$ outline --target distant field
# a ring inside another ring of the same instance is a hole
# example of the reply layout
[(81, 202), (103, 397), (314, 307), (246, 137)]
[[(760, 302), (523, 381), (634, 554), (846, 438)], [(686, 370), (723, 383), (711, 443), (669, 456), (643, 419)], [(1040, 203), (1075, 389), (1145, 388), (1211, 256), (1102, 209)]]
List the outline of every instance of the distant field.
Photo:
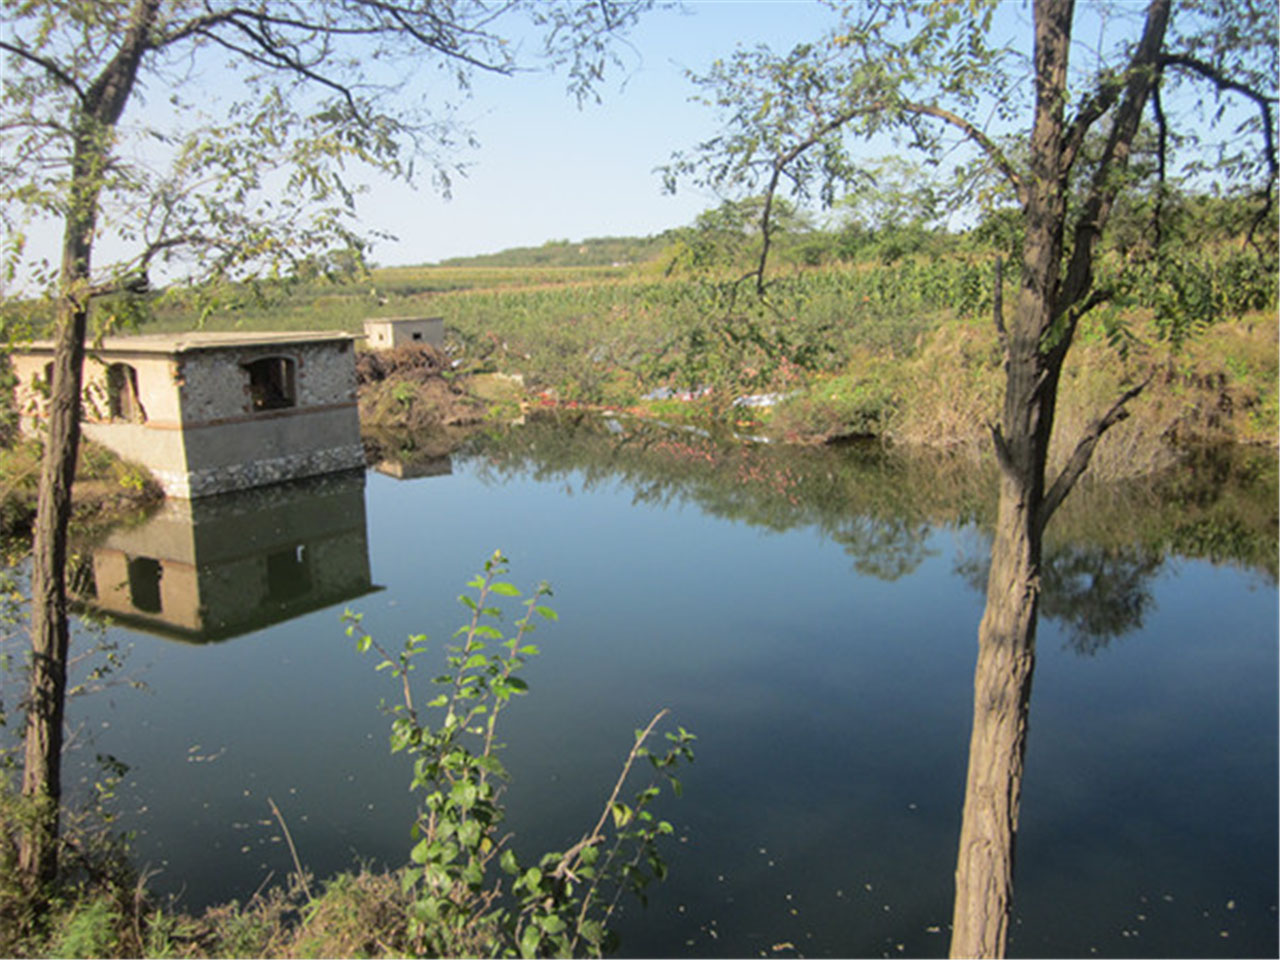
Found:
[(345, 329), (359, 333), (364, 319), (380, 317), (449, 315), (448, 302), (460, 295), (490, 294), (520, 290), (556, 291), (575, 287), (609, 285), (627, 282), (643, 272), (637, 267), (513, 267), (403, 266), (375, 269), (366, 280), (340, 283), (320, 280), (263, 292), (260, 300), (247, 290), (218, 304), (202, 318), (197, 303), (180, 299), (159, 304), (154, 319), (146, 324), (148, 331), (173, 332), (199, 327), (211, 330), (258, 330)]

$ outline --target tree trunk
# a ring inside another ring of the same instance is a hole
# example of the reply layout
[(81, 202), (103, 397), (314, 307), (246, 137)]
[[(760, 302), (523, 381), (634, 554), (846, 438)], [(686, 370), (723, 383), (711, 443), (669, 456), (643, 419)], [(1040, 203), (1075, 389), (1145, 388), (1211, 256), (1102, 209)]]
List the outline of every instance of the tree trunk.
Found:
[(1020, 290), (1015, 316), (1005, 343), (1006, 385), (1001, 429), (994, 432), (1001, 479), (985, 611), (980, 625), (968, 770), (957, 861), (951, 957), (1004, 957), (1011, 913), (1016, 836), (1034, 669), (1047, 453), (1054, 419), (1060, 359), (1043, 351), (1043, 340), (1057, 316), (1058, 281), (1066, 222), (1065, 183), (1061, 173), (1064, 131), (1063, 119), (1072, 10), (1071, 0), (1037, 0), (1035, 8), (1036, 113), (1032, 136)]
[(979, 630), (979, 652), (975, 675), (973, 718), (965, 799), (957, 862), (951, 957), (1004, 957), (1012, 902), (1015, 845), (1034, 665), (1039, 584), (1040, 538), (1033, 509), (1012, 480), (1002, 480), (996, 540), (993, 544), (986, 608)]
[(59, 301), (48, 422), (33, 541), (31, 623), (32, 657), (25, 736), (23, 795), (35, 805), (34, 816), (21, 838), (18, 871), (32, 890), (56, 877), (61, 789), (61, 757), (68, 660), (69, 630), (66, 590), (67, 537), (71, 511), (71, 493), (79, 447), (82, 375), (91, 287), (91, 256), (104, 172), (108, 165), (115, 127), (134, 88), (141, 59), (149, 48), (151, 30), (157, 19), (160, 0), (136, 0), (118, 52), (82, 95), (72, 118), (73, 150), (59, 279)]
[(1036, 104), (1024, 210), (1026, 228), (1019, 299), (1014, 323), (1004, 335), (1006, 386), (1001, 428), (993, 432), (1002, 475), (985, 613), (980, 626), (970, 753), (958, 856), (951, 956), (1003, 957), (1011, 913), (1014, 859), (1034, 665), (1042, 539), (1046, 522), (1088, 464), (1094, 444), (1140, 387), (1127, 393), (1087, 434), (1051, 488), (1046, 485), (1046, 465), (1062, 365), (1081, 314), (1076, 309), (1091, 288), (1093, 256), (1119, 186), (1118, 173), (1126, 164), (1146, 98), (1158, 74), (1155, 68), (1170, 14), (1169, 0), (1150, 0), (1142, 39), (1133, 56), (1108, 140), (1074, 230), (1069, 268), (1063, 272), (1069, 174), (1084, 130), (1066, 128), (1067, 65), (1074, 8), (1073, 0), (1034, 0)]
[[(87, 308), (65, 298), (60, 310), (47, 430), (33, 546), (31, 613), (32, 658), (26, 720), (23, 795), (35, 803), (34, 817), (21, 843), (19, 865), (23, 877), (32, 885), (47, 883), (56, 875), (61, 786), (60, 767), (69, 637), (65, 575), (72, 486), (80, 436), (80, 397)], [(74, 244), (68, 239), (68, 257)], [(87, 252), (82, 261), (87, 272)]]
[[(64, 237), (60, 284), (61, 289), (46, 436), (33, 541), (30, 636), (32, 653), (26, 720), (23, 795), (34, 803), (33, 817), (20, 845), (19, 870), (32, 887), (51, 881), (56, 874), (61, 788), (61, 757), (69, 640), (66, 582), (67, 536), (72, 504), (71, 497), (80, 437), (81, 391), (88, 308), (85, 292), (88, 285), (95, 201), (78, 206), (68, 214)], [(88, 157), (77, 155), (76, 169), (84, 172), (93, 168)], [(90, 150), (88, 136), (78, 137), (77, 153)]]

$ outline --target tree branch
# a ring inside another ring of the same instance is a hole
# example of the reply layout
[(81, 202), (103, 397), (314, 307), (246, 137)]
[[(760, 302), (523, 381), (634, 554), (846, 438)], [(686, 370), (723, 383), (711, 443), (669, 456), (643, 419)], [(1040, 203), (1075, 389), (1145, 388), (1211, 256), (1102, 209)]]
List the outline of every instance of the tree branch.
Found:
[(968, 120), (950, 111), (935, 105), (918, 103), (907, 101), (895, 105), (908, 112), (933, 117), (941, 120), (957, 128), (980, 148), (995, 164), (1014, 189), (1020, 203), (1025, 205), (1026, 191), (1024, 182), (997, 145), (987, 135)]
[(273, 48), (269, 41), (243, 24), (231, 21), (261, 49), (261, 53), (231, 41), (210, 30), (203, 29), (198, 32), (213, 42), (258, 64), (271, 69), (292, 71), (338, 93), (347, 103), (355, 119), (363, 123), (364, 119), (352, 90), (340, 83), (310, 69), (298, 59), (285, 56), (280, 50)]
[(1062, 167), (1065, 176), (1073, 166), (1087, 134), (1092, 125), (1109, 110), (1126, 86), (1127, 75), (1121, 74), (1102, 84), (1094, 94), (1083, 104), (1064, 137), (1065, 144), (1063, 152)]
[(1266, 156), (1272, 182), (1280, 175), (1280, 162), (1276, 155), (1275, 133), (1270, 110), (1277, 102), (1276, 98), (1269, 98), (1262, 93), (1244, 84), (1223, 76), (1216, 68), (1193, 57), (1181, 54), (1164, 54), (1160, 59), (1160, 66), (1182, 67), (1212, 81), (1219, 90), (1226, 90), (1238, 93), (1252, 100), (1258, 106), (1262, 119)]
[(999, 424), (989, 421), (987, 425), (992, 437), (994, 450), (996, 455), (997, 463), (1002, 473), (1007, 477), (1015, 476), (1015, 472), (1010, 451)]
[(1261, 92), (1245, 84), (1226, 77), (1213, 66), (1188, 55), (1180, 54), (1165, 54), (1161, 59), (1161, 65), (1179, 67), (1189, 70), (1213, 82), (1218, 89), (1238, 93), (1253, 101), (1257, 106), (1262, 119), (1265, 155), (1269, 173), (1267, 184), (1260, 193), (1264, 200), (1263, 207), (1251, 223), (1246, 242), (1256, 248), (1255, 233), (1260, 226), (1269, 219), (1274, 201), (1272, 195), (1273, 189), (1280, 176), (1280, 160), (1277, 156), (1275, 132), (1271, 110), (1277, 102), (1276, 97), (1269, 98)]
[(997, 332), (1006, 370), (1010, 359), (1009, 348), (1009, 339), (1003, 315), (1003, 258), (998, 256), (995, 261), (995, 273), (993, 285), (993, 319)]
[(1152, 215), (1153, 239), (1153, 250), (1159, 252), (1163, 241), (1163, 210), (1166, 190), (1167, 166), (1168, 126), (1161, 99), (1160, 85), (1158, 82), (1152, 90), (1151, 97), (1152, 108), (1157, 128), (1158, 185)]
[(769, 185), (765, 193), (761, 223), (762, 237), (762, 249), (757, 268), (747, 276), (755, 275), (758, 295), (763, 293), (765, 268), (771, 244), (769, 217), (777, 187), (784, 170), (801, 155), (852, 120), (870, 113), (894, 109), (913, 114), (932, 117), (957, 128), (992, 160), (1014, 190), (1020, 202), (1025, 204), (1026, 192), (1025, 183), (995, 142), (971, 122), (953, 112), (932, 104), (886, 99), (882, 99), (841, 112), (772, 160)]
[(1151, 381), (1153, 374), (1125, 392), (1102, 417), (1094, 421), (1086, 430), (1069, 459), (1048, 490), (1041, 504), (1037, 519), (1041, 532), (1045, 529), (1049, 520), (1087, 468), (1097, 444), (1106, 431), (1129, 416), (1126, 405), (1143, 391)]
[[(1057, 316), (1067, 320), (1062, 342), (1069, 346), (1080, 314), (1072, 315), (1071, 310), (1088, 292), (1092, 284), (1095, 250), (1106, 224), (1122, 181), (1117, 172), (1126, 168), (1147, 98), (1160, 77), (1159, 57), (1170, 15), (1170, 0), (1152, 0), (1141, 39), (1125, 72), (1125, 90), (1101, 157), (1094, 171), (1087, 195), (1075, 223), (1072, 238), (1072, 248), (1057, 307)], [(1059, 176), (1068, 177), (1070, 168), (1060, 167)]]
[(51, 77), (64, 86), (70, 88), (83, 101), (84, 93), (71, 75), (61, 68), (59, 64), (50, 58), (41, 56), (9, 42), (0, 39), (0, 49), (7, 51), (44, 69)]

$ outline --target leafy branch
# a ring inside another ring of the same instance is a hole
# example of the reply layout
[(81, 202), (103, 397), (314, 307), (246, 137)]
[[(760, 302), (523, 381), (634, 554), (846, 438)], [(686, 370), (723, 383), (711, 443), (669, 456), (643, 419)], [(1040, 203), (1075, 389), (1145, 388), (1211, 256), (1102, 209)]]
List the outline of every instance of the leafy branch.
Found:
[[(681, 792), (672, 768), (692, 759), (692, 735), (682, 728), (666, 735), (671, 744), (664, 756), (655, 756), (644, 746), (668, 711), (662, 710), (638, 734), (597, 823), (568, 851), (547, 853), (526, 869), (499, 830), (505, 814), (500, 795), (508, 775), (498, 756), (497, 719), (515, 696), (527, 693), (527, 684), (517, 674), (538, 648), (526, 640), (540, 621), (556, 621), (557, 613), (540, 601), (552, 591), (542, 582), (526, 598), (504, 576), (507, 560), (496, 551), (458, 599), (471, 613), (444, 649), (448, 670), (431, 680), (440, 690), (424, 707), (416, 705), (410, 676), (429, 643), (424, 635), (414, 635), (394, 656), (363, 630), (359, 614), (344, 614), (359, 651), (375, 650), (382, 658), (375, 669), (389, 671), (400, 683), (400, 701), (392, 706), (391, 750), (415, 757), (411, 788), (424, 791), (424, 808), (412, 827), (411, 865), (402, 872), (404, 888), (414, 894), (408, 930), (418, 948), (433, 955), (474, 955), (518, 952), (521, 956), (571, 955), (583, 948), (595, 956), (603, 952), (611, 938), (606, 925), (624, 889), (640, 895), (651, 880), (666, 875), (656, 841), (674, 830), (668, 822), (655, 820), (648, 807), (661, 793), (661, 780)], [(653, 776), (629, 804), (619, 799), (638, 759), (648, 758)], [(497, 626), (503, 600), (519, 600), (522, 612), (509, 639)], [(424, 721), (424, 710), (439, 711), (434, 726)], [(495, 857), (509, 887), (490, 868)], [(600, 848), (609, 845), (609, 853), (601, 860)], [(605, 887), (613, 891), (606, 903)]]

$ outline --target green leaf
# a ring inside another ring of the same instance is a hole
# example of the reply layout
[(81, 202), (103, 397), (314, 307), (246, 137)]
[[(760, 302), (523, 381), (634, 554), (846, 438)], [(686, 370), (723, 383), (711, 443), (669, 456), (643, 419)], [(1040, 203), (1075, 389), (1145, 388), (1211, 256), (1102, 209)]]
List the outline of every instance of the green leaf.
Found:
[(567, 926), (563, 919), (554, 913), (541, 918), (540, 924), (543, 931), (547, 934), (553, 936), (565, 930)]
[(360, 637), (357, 642), (357, 652), (364, 653), (370, 649), (372, 641), (372, 637), (366, 634)]
[(429, 850), (431, 843), (426, 837), (417, 843), (413, 848), (411, 852), (411, 859), (414, 863), (421, 864), (426, 863), (429, 858)]
[(611, 811), (615, 825), (619, 829), (626, 826), (633, 819), (634, 813), (630, 807), (623, 803), (619, 802), (615, 802), (612, 806)]
[(514, 853), (511, 849), (505, 849), (501, 855), (499, 862), (500, 868), (509, 875), (516, 875), (519, 871), (519, 865)]
[(536, 613), (537, 613), (546, 619), (552, 621), (558, 621), (558, 615), (554, 609), (540, 605), (534, 608)]
[(540, 932), (537, 927), (531, 924), (526, 926), (520, 937), (520, 949), (522, 957), (527, 958), (532, 958), (536, 956), (541, 937)]
[(512, 584), (506, 582), (496, 581), (490, 585), (490, 591), (501, 596), (513, 597), (517, 597), (521, 595), (521, 591)]

